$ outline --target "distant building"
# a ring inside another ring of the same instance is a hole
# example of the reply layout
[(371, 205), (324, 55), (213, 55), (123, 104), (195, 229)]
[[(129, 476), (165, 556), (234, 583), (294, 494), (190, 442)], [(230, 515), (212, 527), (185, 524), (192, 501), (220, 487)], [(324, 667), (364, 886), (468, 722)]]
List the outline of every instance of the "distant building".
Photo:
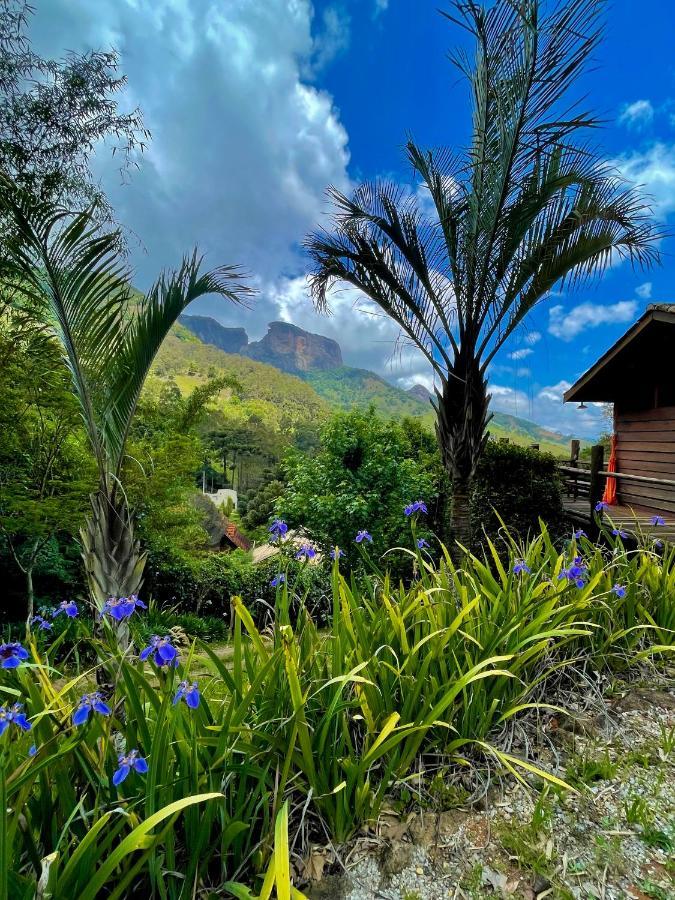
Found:
[(217, 507), (227, 506), (228, 500), (232, 500), (234, 510), (238, 508), (238, 492), (232, 489), (222, 488), (213, 493), (204, 492), (204, 495), (210, 499)]
[(675, 304), (658, 304), (649, 306), (643, 315), (564, 395), (565, 402), (605, 402), (614, 404), (614, 429), (616, 444), (616, 472), (645, 479), (633, 481), (617, 478), (618, 503), (644, 512), (671, 515), (675, 515), (675, 492), (667, 485), (659, 484), (658, 480), (675, 480), (675, 310)]

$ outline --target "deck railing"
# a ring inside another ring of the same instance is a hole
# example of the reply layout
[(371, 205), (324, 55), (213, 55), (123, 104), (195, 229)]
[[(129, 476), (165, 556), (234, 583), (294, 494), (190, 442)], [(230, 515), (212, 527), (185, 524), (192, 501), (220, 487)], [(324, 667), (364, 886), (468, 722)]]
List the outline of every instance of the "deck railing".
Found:
[[(571, 459), (558, 467), (566, 496), (574, 501), (573, 505), (587, 522), (593, 524), (595, 520), (595, 507), (602, 498), (608, 477), (616, 479), (619, 492), (623, 483), (628, 484), (632, 483), (655, 486), (669, 497), (671, 493), (675, 504), (675, 480), (666, 478), (607, 471), (604, 467), (604, 447), (600, 445), (592, 446), (590, 461), (586, 462), (579, 459), (579, 441), (572, 441)], [(644, 507), (658, 507), (658, 500), (645, 498)]]

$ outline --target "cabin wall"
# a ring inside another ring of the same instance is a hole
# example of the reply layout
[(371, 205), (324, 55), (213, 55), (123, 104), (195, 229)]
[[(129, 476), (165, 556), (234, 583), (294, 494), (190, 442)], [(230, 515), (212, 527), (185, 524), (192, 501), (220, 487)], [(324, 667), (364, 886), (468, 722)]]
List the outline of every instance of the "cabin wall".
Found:
[[(635, 411), (615, 406), (614, 425), (617, 438), (617, 471), (622, 473), (675, 480), (675, 406), (663, 406)], [(675, 491), (671, 488), (650, 484), (625, 482), (618, 479), (618, 499), (620, 504), (645, 508), (656, 513), (675, 514)]]

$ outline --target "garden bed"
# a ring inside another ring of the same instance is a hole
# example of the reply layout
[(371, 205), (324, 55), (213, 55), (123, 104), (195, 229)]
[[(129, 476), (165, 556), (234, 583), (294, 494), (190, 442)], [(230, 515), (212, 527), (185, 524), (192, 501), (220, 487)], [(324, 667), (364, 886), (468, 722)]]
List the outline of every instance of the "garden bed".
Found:
[(666, 900), (675, 896), (675, 682), (660, 685), (632, 686), (621, 689), (602, 712), (553, 724), (553, 750), (548, 755), (553, 771), (574, 784), (579, 793), (551, 791), (540, 796), (512, 780), (489, 791), (484, 810), (455, 809), (444, 812), (416, 812), (404, 817), (384, 813), (375, 831), (358, 837), (338, 861), (329, 848), (315, 848), (304, 874), (333, 870), (339, 872), (316, 879), (306, 892), (312, 900), (359, 900), (429, 900), (504, 897), (561, 900), (647, 898)]

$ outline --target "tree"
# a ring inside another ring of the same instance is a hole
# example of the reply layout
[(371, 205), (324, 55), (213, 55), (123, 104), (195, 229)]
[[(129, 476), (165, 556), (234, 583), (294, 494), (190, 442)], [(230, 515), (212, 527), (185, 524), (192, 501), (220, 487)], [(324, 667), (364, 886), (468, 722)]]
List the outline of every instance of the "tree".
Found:
[(0, 323), (0, 356), (3, 360), (0, 376), (0, 534), (15, 565), (24, 574), (28, 617), (32, 616), (34, 604), (34, 575), (58, 563), (61, 556), (62, 537), (74, 535), (86, 509), (87, 496), (95, 481), (93, 466), (82, 429), (78, 408), (55, 341), (46, 339), (32, 326), (25, 327), (22, 318), (5, 314)]
[(292, 527), (304, 528), (311, 538), (327, 551), (337, 544), (349, 557), (356, 558), (354, 539), (357, 531), (365, 529), (373, 536), (373, 551), (380, 554), (391, 547), (402, 543), (405, 526), (404, 506), (418, 499), (425, 500), (432, 518), (436, 489), (432, 460), (427, 460), (428, 466), (419, 461), (418, 446), (413, 434), (400, 424), (380, 419), (370, 410), (336, 414), (321, 430), (321, 451), (310, 457), (295, 450), (290, 452), (285, 463), (286, 487), (276, 506), (277, 512)]
[(0, 211), (13, 224), (5, 264), (13, 275), (16, 295), (45, 305), (49, 314), (45, 324), (60, 342), (98, 472), (98, 489), (91, 497), (91, 512), (81, 533), (85, 570), (92, 596), (100, 608), (108, 597), (127, 596), (138, 591), (142, 581), (145, 557), (134, 534), (134, 522), (121, 481), (126, 443), (145, 379), (164, 337), (188, 304), (204, 294), (216, 293), (234, 302), (242, 302), (250, 292), (236, 268), (223, 266), (202, 274), (196, 251), (174, 272), (163, 273), (147, 294), (137, 299), (129, 289), (130, 273), (117, 254), (118, 233), (105, 231), (92, 220), (90, 211), (72, 215), (50, 203), (38, 203), (4, 176), (0, 181)]
[(88, 160), (95, 147), (106, 140), (120, 162), (120, 171), (125, 172), (135, 164), (135, 151), (142, 151), (150, 135), (144, 127), (140, 111), (121, 112), (116, 99), (126, 84), (126, 78), (118, 73), (119, 59), (115, 51), (94, 51), (81, 55), (71, 53), (64, 61), (46, 60), (32, 50), (27, 33), (28, 16), (34, 11), (25, 0), (0, 0), (0, 168), (37, 201), (57, 203), (81, 208), (94, 203), (103, 218), (112, 218), (112, 213), (105, 197), (92, 177)]
[(534, 0), (498, 0), (487, 9), (472, 0), (455, 0), (452, 20), (467, 30), (477, 45), (474, 59), (461, 50), (453, 59), (470, 84), (473, 107), (473, 135), (467, 150), (426, 151), (409, 140), (406, 155), (425, 195), (423, 199), (385, 181), (361, 185), (350, 198), (332, 187), (329, 192), (334, 203), (333, 230), (319, 230), (305, 241), (315, 266), (310, 280), (314, 303), (327, 310), (331, 287), (343, 281), (357, 288), (400, 325), (404, 338), (418, 347), (437, 376), (435, 405), (439, 446), (453, 487), (451, 531), (462, 544), (470, 540), (469, 496), (474, 475), (487, 439), (490, 417), (486, 374), (495, 355), (529, 313), (557, 285), (573, 286), (600, 272), (616, 257), (644, 267), (657, 260), (656, 232), (640, 194), (627, 187), (586, 141), (585, 134), (599, 123), (568, 96), (602, 35), (599, 20), (604, 0), (569, 0), (557, 3)]

